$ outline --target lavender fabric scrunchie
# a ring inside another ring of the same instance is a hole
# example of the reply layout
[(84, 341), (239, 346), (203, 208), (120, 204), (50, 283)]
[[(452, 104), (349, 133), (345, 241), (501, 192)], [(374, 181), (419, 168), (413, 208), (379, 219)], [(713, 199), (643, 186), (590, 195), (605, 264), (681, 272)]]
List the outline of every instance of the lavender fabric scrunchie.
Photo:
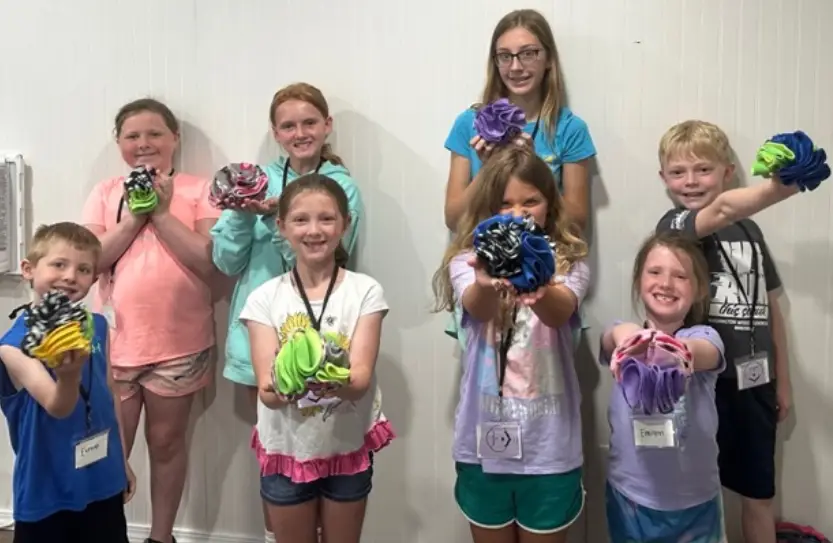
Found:
[(688, 380), (692, 370), (692, 354), (679, 340), (651, 329), (644, 329), (627, 339), (615, 350), (611, 359), (611, 370), (622, 388), (623, 395), (628, 406), (647, 415), (658, 413), (667, 414), (673, 411), (676, 404), (685, 393)]
[(474, 127), (478, 135), (489, 144), (507, 144), (521, 133), (526, 123), (525, 115), (522, 109), (510, 103), (508, 99), (501, 98), (483, 107), (477, 111), (474, 122)]
[(487, 273), (492, 277), (508, 279), (518, 293), (533, 292), (550, 281), (555, 273), (554, 245), (542, 229), (534, 221), (531, 217), (516, 217), (506, 214), (499, 214), (483, 221), (474, 229), (473, 240), (475, 254), (485, 264)]
[(216, 207), (222, 209), (239, 206), (244, 200), (261, 200), (265, 199), (268, 186), (268, 177), (258, 165), (247, 163), (232, 163), (220, 169), (214, 176), (210, 190), (209, 201)]

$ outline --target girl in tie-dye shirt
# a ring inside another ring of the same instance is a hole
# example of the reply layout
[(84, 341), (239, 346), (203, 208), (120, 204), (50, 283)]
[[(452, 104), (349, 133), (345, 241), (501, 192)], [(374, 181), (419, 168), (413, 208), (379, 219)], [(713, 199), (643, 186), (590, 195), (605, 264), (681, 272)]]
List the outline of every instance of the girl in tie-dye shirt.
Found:
[[(547, 164), (526, 147), (510, 146), (497, 150), (484, 167), (454, 239), (433, 282), (439, 310), (461, 310), (466, 342), (463, 352), (463, 375), (455, 423), (454, 457), (458, 476), (455, 487), (456, 501), (470, 523), (474, 541), (518, 541), (520, 530), (546, 536), (546, 543), (566, 542), (567, 530), (583, 508), (581, 424), (579, 410), (580, 394), (573, 362), (574, 345), (569, 321), (575, 316), (589, 284), (589, 270), (584, 260), (588, 249), (568, 221)], [(499, 213), (531, 216), (555, 242), (556, 273), (551, 283), (530, 294), (517, 295), (505, 280), (489, 277), (472, 252), (472, 232), (480, 222)]]

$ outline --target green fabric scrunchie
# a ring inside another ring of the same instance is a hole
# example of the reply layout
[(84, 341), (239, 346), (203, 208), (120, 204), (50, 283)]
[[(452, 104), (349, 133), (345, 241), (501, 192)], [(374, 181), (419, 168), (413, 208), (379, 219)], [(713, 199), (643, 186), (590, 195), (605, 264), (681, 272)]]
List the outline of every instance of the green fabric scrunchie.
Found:
[(785, 144), (768, 141), (761, 146), (757, 152), (755, 161), (752, 166), (751, 173), (756, 176), (768, 176), (791, 163), (795, 160), (795, 153), (789, 148)]
[(134, 189), (128, 193), (128, 207), (132, 214), (145, 214), (149, 213), (155, 209), (158, 203), (158, 195), (154, 189), (147, 190), (143, 189)]
[(283, 396), (292, 397), (300, 395), (307, 391), (307, 383), (311, 381), (339, 385), (349, 382), (350, 372), (346, 352), (338, 346), (336, 335), (328, 332), (322, 335), (312, 328), (294, 330), (282, 345), (273, 365), (273, 378), (276, 391)]

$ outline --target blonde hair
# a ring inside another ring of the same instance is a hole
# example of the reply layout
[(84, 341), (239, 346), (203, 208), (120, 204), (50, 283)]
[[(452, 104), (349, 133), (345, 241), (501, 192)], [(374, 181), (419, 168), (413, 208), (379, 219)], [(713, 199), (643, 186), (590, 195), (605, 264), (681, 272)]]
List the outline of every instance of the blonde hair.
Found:
[(515, 28), (524, 28), (536, 37), (545, 51), (548, 64), (547, 70), (541, 84), (542, 104), (539, 116), (546, 132), (551, 139), (555, 134), (558, 114), (564, 105), (564, 86), (558, 52), (551, 28), (544, 16), (537, 11), (529, 9), (511, 11), (497, 23), (491, 38), (487, 68), (486, 82), (482, 95), (482, 103), (473, 105), (475, 109), (508, 95), (508, 90), (501, 78), (495, 60), (497, 41), (506, 32)]
[(695, 120), (688, 120), (677, 124), (668, 129), (660, 141), (658, 154), (660, 163), (663, 167), (671, 160), (676, 157), (694, 157), (714, 161), (723, 165), (729, 165), (733, 163), (731, 146), (728, 137), (725, 132), (716, 125), (705, 121)]
[[(291, 84), (279, 90), (274, 94), (269, 111), (269, 120), (273, 128), (276, 126), (275, 117), (277, 109), (281, 104), (291, 100), (298, 100), (306, 102), (315, 107), (321, 114), (326, 119), (330, 116), (328, 104), (322, 92), (316, 87), (307, 83), (300, 82)], [(320, 153), (322, 159), (336, 165), (344, 166), (344, 162), (338, 155), (334, 153), (330, 144), (325, 142), (322, 147)]]
[(100, 241), (92, 232), (83, 226), (72, 222), (60, 222), (52, 224), (39, 226), (35, 232), (30, 244), (30, 248), (26, 257), (30, 264), (35, 265), (43, 258), (56, 243), (63, 242), (68, 244), (79, 251), (92, 253), (94, 260), (98, 262), (102, 248)]
[(640, 287), (641, 279), (647, 259), (652, 250), (657, 247), (664, 247), (675, 253), (678, 258), (682, 255), (687, 256), (691, 264), (692, 278), (695, 298), (685, 320), (686, 326), (702, 323), (707, 316), (710, 293), (709, 287), (710, 279), (706, 258), (698, 242), (675, 231), (663, 231), (652, 235), (644, 241), (638, 252), (634, 262), (632, 280), (632, 293), (634, 306), (638, 305), (641, 296)]
[(556, 244), (556, 273), (565, 275), (575, 262), (585, 257), (588, 251), (587, 245), (580, 235), (575, 224), (565, 212), (562, 200), (554, 182), (550, 167), (528, 147), (511, 145), (495, 150), (480, 172), (480, 176), (472, 189), (473, 193), (468, 206), (461, 217), (454, 236), (444, 255), (442, 264), (433, 276), (433, 289), (436, 301), (435, 311), (453, 310), (455, 302), (449, 269), (452, 259), (459, 254), (473, 249), (473, 232), (480, 222), (499, 213), (501, 209), (506, 188), (513, 177), (534, 187), (541, 192), (548, 204), (548, 212), (543, 228)]

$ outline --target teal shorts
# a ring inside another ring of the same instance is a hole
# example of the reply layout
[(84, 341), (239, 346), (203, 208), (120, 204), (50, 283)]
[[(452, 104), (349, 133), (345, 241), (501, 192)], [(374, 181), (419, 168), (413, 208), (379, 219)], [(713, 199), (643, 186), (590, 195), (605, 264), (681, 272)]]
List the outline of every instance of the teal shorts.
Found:
[(489, 474), (483, 472), (480, 465), (456, 463), (455, 498), (461, 510), (471, 524), (488, 529), (498, 529), (515, 523), (521, 528), (529, 532), (542, 534), (559, 532), (569, 527), (579, 516), (584, 506), (585, 495), (582, 482), (582, 469), (578, 468), (567, 473), (539, 475)]

